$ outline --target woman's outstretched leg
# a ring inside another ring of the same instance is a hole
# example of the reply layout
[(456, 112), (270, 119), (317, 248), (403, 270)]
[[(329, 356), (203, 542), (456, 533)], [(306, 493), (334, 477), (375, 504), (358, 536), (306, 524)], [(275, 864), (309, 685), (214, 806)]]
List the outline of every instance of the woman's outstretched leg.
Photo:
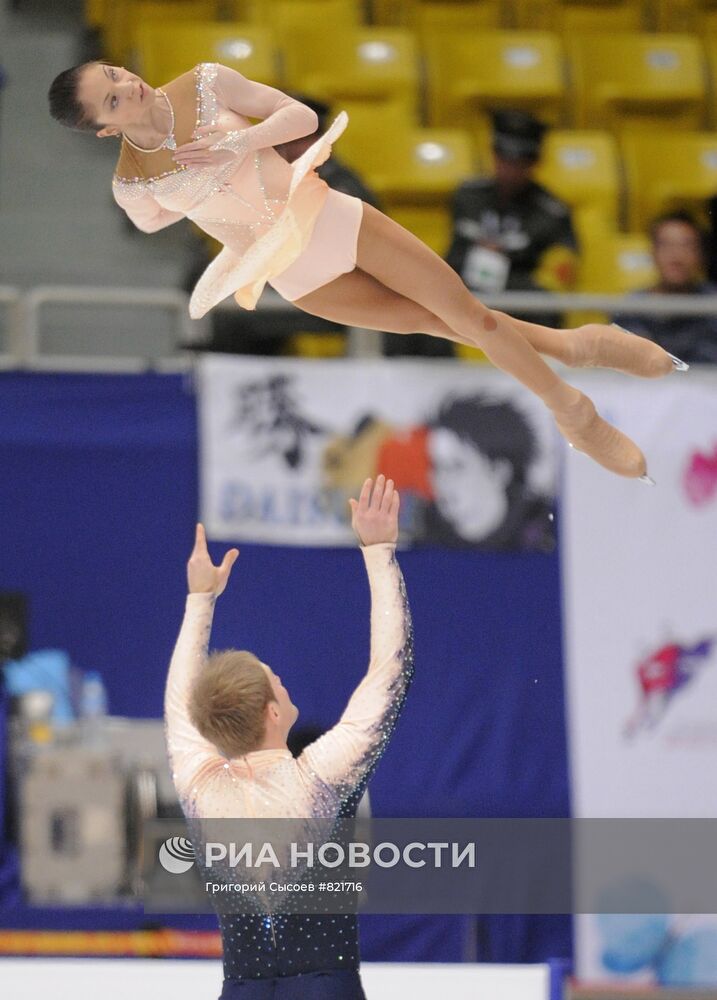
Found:
[[(310, 293), (294, 304), (308, 312), (333, 321), (391, 333), (407, 334), (422, 333), (473, 347), (474, 341), (451, 330), (445, 323), (424, 307), (392, 290), (371, 276), (357, 268)], [(610, 334), (612, 328), (593, 324), (574, 330), (558, 330), (495, 313), (510, 322), (538, 353), (551, 357), (571, 367), (609, 367), (645, 377), (656, 377), (674, 370), (672, 357), (652, 342), (637, 336), (614, 332), (613, 342), (605, 344), (604, 333)], [(603, 340), (601, 344), (594, 344), (595, 339)]]
[(644, 337), (632, 334), (618, 326), (590, 323), (575, 329), (555, 329), (496, 313), (510, 320), (518, 332), (540, 353), (553, 358), (571, 367), (603, 367), (646, 378), (660, 378), (676, 370), (685, 370), (686, 366), (654, 342)]
[(337, 323), (390, 333), (407, 334), (421, 333), (461, 343), (469, 343), (453, 331), (441, 320), (424, 307), (412, 300), (406, 298), (359, 269), (354, 269), (295, 301), (294, 305), (311, 314)]
[(552, 412), (562, 433), (573, 446), (585, 452), (611, 471), (630, 477), (640, 477), (646, 473), (644, 456), (632, 441), (601, 418), (588, 398), (578, 390), (564, 382), (543, 360), (527, 340), (516, 330), (509, 317), (490, 310), (472, 295), (455, 272), (436, 254), (405, 229), (370, 206), (365, 204), (357, 251), (357, 266), (399, 294), (419, 304), (441, 320), (462, 338), (482, 349), (495, 365), (513, 376), (542, 399)]

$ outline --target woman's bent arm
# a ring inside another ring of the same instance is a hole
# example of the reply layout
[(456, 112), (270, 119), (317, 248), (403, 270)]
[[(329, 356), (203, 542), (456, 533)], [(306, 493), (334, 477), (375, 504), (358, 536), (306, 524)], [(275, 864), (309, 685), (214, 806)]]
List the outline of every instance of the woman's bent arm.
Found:
[(113, 195), (116, 202), (125, 212), (137, 228), (146, 233), (153, 233), (170, 225), (184, 218), (184, 214), (180, 212), (175, 212), (162, 208), (152, 195), (146, 191), (136, 192), (131, 190), (131, 185), (116, 180), (113, 184)]
[(247, 129), (247, 135), (250, 149), (266, 148), (311, 134), (318, 129), (318, 117), (312, 109), (274, 88), (249, 80), (233, 69), (218, 64), (216, 87), (218, 96), (223, 103), (237, 113), (246, 117), (262, 119), (261, 123)]

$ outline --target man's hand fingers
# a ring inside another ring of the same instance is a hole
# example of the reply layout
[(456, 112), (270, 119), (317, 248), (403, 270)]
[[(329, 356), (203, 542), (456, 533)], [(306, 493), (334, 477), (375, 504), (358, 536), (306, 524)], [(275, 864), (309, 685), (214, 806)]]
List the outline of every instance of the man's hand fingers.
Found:
[(359, 497), (358, 505), (363, 508), (368, 506), (370, 499), (373, 482), (372, 478), (367, 478), (364, 482)]
[(193, 556), (197, 556), (207, 552), (206, 535), (204, 527), (202, 523), (197, 523), (196, 527), (194, 548), (192, 554)]
[(356, 513), (358, 506), (357, 500), (350, 498), (348, 501), (351, 511), (352, 517)]
[(385, 477), (383, 474), (379, 474), (376, 480), (371, 498), (371, 508), (374, 510), (380, 510), (385, 488)]
[(391, 501), (390, 515), (397, 518), (399, 513), (400, 507), (400, 496), (398, 491), (394, 490)]
[(239, 550), (235, 548), (226, 551), (220, 567), (220, 572), (223, 576), (227, 576), (231, 570), (232, 567), (239, 555)]
[(386, 485), (381, 506), (381, 510), (385, 512), (389, 512), (391, 508), (391, 505), (394, 493), (394, 481), (391, 479), (387, 479)]

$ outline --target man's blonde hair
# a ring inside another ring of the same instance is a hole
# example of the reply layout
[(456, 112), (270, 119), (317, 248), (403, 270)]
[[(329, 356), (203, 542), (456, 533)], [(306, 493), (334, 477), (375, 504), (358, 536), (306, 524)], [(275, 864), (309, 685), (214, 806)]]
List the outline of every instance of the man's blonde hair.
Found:
[(259, 659), (249, 651), (227, 650), (210, 656), (191, 690), (189, 702), (189, 713), (191, 721), (204, 738), (213, 743), (226, 758), (239, 757), (259, 748), (264, 738), (266, 725), (265, 712), (267, 706), (275, 697), (267, 674)]

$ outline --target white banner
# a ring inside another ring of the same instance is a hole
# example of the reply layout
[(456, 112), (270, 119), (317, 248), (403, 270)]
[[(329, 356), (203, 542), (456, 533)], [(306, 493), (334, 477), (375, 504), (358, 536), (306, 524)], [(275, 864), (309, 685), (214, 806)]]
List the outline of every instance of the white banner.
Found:
[[(657, 488), (613, 477), (576, 452), (566, 456), (562, 508), (562, 555), (569, 739), (574, 815), (585, 817), (717, 817), (717, 606), (715, 580), (717, 572), (717, 377), (713, 372), (693, 371), (657, 382), (641, 382), (603, 373), (584, 373), (572, 380), (592, 395), (601, 412), (641, 443)], [(582, 980), (626, 978), (661, 984), (717, 983), (717, 917), (670, 917), (667, 898), (664, 915), (584, 917), (576, 921), (577, 971)], [(616, 868), (616, 883), (605, 890), (620, 893)]]
[(365, 478), (381, 472), (394, 479), (401, 494), (401, 542), (511, 549), (550, 549), (553, 541), (552, 507), (555, 477), (555, 453), (553, 424), (542, 404), (513, 380), (492, 369), (433, 361), (315, 361), (208, 356), (203, 359), (200, 371), (200, 436), (201, 516), (212, 539), (302, 545), (353, 545), (346, 499), (357, 495)]

